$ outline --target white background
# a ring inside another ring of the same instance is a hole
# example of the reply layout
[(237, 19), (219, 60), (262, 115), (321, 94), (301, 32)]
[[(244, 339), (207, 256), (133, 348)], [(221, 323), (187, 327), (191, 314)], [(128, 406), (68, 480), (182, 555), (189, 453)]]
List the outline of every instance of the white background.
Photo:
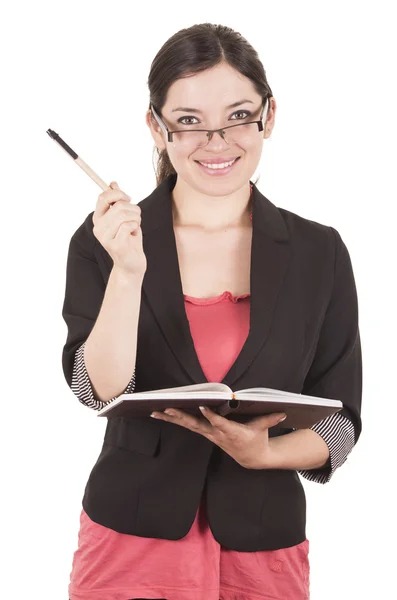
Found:
[(144, 120), (148, 101), (147, 79), (152, 59), (166, 39), (181, 28), (205, 21), (227, 25), (241, 32), (258, 51), (278, 106), (273, 134), (264, 144), (258, 187), (274, 204), (338, 229), (350, 252), (358, 290), (364, 367), (363, 428), (361, 439), (343, 466), (326, 486), (303, 480), (308, 502), (307, 535), (310, 541), (312, 600), (390, 598), (395, 590), (395, 496), (391, 493), (395, 471), (396, 376), (395, 271), (396, 135), (396, 53), (393, 2), (293, 2), (170, 2), (154, 3), (69, 1), (65, 2), (16, 2), (1, 10), (1, 92), (2, 308), (3, 389), (1, 431), (2, 513), (1, 540), (4, 570), (0, 580), (0, 596), (6, 600), (25, 598), (45, 600), (65, 600), (77, 537), (82, 495), (90, 471), (100, 451), (106, 422), (80, 403), (68, 387), (62, 371), (61, 356), (67, 333), (61, 313), (64, 296), (67, 251), (71, 236), (95, 206), (100, 189), (45, 132), (53, 128), (107, 183), (114, 179), (137, 203), (155, 188), (151, 137)]

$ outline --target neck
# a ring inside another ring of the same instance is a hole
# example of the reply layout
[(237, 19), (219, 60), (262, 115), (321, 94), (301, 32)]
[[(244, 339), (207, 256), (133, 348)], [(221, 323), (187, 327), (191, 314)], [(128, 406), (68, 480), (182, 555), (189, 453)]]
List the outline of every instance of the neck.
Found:
[(189, 186), (179, 177), (172, 192), (173, 216), (174, 226), (194, 227), (209, 230), (223, 230), (227, 228), (246, 226), (251, 227), (251, 222), (250, 215), (252, 211), (252, 203), (249, 182), (231, 194), (223, 196), (211, 196), (204, 194)]

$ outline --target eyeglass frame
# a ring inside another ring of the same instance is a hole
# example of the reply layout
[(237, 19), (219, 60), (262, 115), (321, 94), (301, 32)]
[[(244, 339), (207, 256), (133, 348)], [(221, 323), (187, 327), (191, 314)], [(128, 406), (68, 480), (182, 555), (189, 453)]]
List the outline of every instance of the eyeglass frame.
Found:
[(154, 117), (163, 131), (163, 132), (167, 137), (168, 142), (173, 142), (173, 133), (182, 133), (190, 131), (201, 132), (206, 132), (208, 139), (208, 143), (210, 142), (214, 134), (218, 132), (224, 140), (224, 130), (232, 128), (239, 126), (251, 124), (258, 124), (258, 132), (264, 131), (263, 116), (266, 107), (268, 103), (268, 97), (262, 102), (262, 110), (260, 116), (260, 120), (244, 123), (238, 123), (234, 125), (228, 126), (213, 130), (203, 129), (192, 129), (176, 130), (170, 131), (167, 126), (156, 112), (152, 103), (150, 105), (150, 109)]

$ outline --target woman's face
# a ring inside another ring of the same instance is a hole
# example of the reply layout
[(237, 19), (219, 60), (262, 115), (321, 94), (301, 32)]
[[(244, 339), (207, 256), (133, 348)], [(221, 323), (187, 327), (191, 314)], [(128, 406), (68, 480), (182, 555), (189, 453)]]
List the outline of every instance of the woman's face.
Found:
[[(209, 141), (205, 134), (200, 138), (190, 134), (174, 134), (173, 141), (169, 142), (157, 123), (150, 118), (150, 110), (147, 114), (147, 121), (158, 149), (166, 149), (174, 169), (187, 184), (200, 192), (211, 195), (227, 195), (245, 185), (255, 172), (261, 156), (264, 138), (269, 136), (273, 127), (276, 105), (272, 97), (267, 122), (264, 127), (264, 131), (260, 132), (257, 125), (226, 130), (225, 141), (217, 131)], [(165, 103), (162, 109), (162, 119), (170, 131), (200, 129), (215, 129), (260, 120), (262, 108), (262, 99), (255, 89), (251, 81), (225, 62), (215, 67), (195, 75), (175, 81), (169, 89)], [(221, 169), (212, 167), (235, 159), (232, 165)], [(202, 166), (201, 162), (210, 163), (210, 167)], [(266, 118), (267, 106), (262, 121)]]

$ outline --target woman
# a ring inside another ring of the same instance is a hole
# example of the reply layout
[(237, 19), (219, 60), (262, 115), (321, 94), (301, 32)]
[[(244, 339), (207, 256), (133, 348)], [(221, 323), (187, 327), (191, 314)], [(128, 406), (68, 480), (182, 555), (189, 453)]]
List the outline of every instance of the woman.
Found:
[(81, 402), (95, 410), (121, 394), (218, 380), (236, 389), (260, 386), (341, 399), (344, 409), (305, 431), (274, 427), (284, 415), (274, 414), (253, 419), (234, 415), (224, 418), (205, 408), (199, 418), (179, 410), (153, 414), (154, 418), (108, 419), (103, 446), (85, 489), (78, 548), (74, 555), (69, 594), (71, 600), (128, 600), (134, 598), (166, 598), (170, 600), (212, 600), (305, 599), (309, 597), (309, 543), (305, 534), (305, 495), (298, 474), (324, 484), (345, 461), (361, 432), (361, 356), (356, 289), (348, 251), (337, 230), (276, 207), (250, 181), (275, 122), (276, 104), (258, 56), (245, 39), (231, 29), (206, 23), (179, 31), (165, 43), (153, 61), (149, 78), (150, 104), (146, 119), (158, 151), (157, 188), (137, 205), (112, 181), (111, 189), (100, 194), (96, 208), (73, 235), (69, 249), (64, 314), (69, 334), (62, 353), (65, 378)]

